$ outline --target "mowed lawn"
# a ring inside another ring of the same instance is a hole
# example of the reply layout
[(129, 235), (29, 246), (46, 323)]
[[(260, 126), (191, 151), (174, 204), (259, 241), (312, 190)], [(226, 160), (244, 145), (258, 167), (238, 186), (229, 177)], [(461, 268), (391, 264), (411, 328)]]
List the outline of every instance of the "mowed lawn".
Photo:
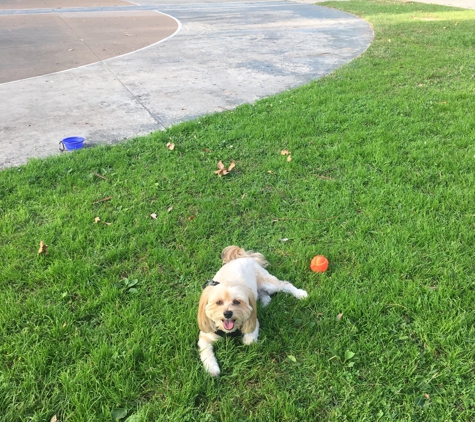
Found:
[[(376, 39), (362, 56), (328, 76), (303, 87), (232, 111), (205, 117), (111, 147), (89, 148), (0, 172), (0, 421), (31, 421), (475, 421), (475, 77), (475, 12), (408, 2), (364, 0), (325, 4), (361, 16), (373, 25)], [(309, 291), (309, 298), (303, 301), (278, 293), (266, 309), (259, 308), (261, 327), (260, 342), (247, 348), (236, 339), (226, 339), (215, 347), (222, 374), (217, 380), (207, 376), (198, 357), (196, 313), (202, 284), (220, 268), (219, 253), (230, 244), (262, 252), (271, 263), (271, 273)], [(330, 269), (320, 275), (309, 270), (310, 259), (320, 253), (330, 260)], [(223, 178), (214, 173), (220, 160), (228, 167), (234, 160), (235, 168)], [(38, 252), (40, 241), (48, 245), (47, 254)]]

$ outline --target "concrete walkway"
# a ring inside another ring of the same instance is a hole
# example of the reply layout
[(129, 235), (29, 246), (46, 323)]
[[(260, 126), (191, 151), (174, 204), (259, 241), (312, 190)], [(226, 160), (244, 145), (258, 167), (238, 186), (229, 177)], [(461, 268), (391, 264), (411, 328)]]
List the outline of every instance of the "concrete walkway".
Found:
[[(169, 16), (176, 22), (177, 29), (169, 39), (154, 34), (149, 40), (150, 46), (127, 54), (107, 59), (99, 57), (95, 63), (56, 73), (0, 84), (0, 168), (22, 164), (32, 157), (43, 157), (58, 153), (58, 142), (69, 136), (85, 136), (87, 145), (112, 143), (137, 135), (143, 135), (204, 114), (226, 110), (301, 85), (328, 73), (361, 54), (372, 41), (373, 31), (367, 22), (349, 14), (303, 2), (255, 0), (249, 3), (226, 0), (173, 0), (141, 0), (139, 5), (120, 0), (106, 4), (100, 0), (25, 0), (30, 3), (37, 2), (37, 7), (25, 9), (19, 6), (24, 0), (3, 0), (0, 21), (17, 16), (28, 17), (33, 24), (47, 16), (57, 16), (64, 22), (77, 16), (86, 21), (107, 14), (116, 13), (133, 20), (134, 15), (156, 11)], [(6, 64), (4, 42), (0, 47), (0, 69), (3, 74)], [(17, 7), (5, 8), (8, 3)], [(77, 38), (82, 40), (78, 29)]]

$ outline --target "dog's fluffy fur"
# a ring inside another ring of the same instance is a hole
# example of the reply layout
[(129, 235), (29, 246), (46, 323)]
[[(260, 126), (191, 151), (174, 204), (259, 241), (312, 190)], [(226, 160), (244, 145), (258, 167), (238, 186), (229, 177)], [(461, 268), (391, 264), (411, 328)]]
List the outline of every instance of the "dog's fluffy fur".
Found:
[(243, 333), (242, 342), (247, 345), (257, 341), (258, 337), (259, 323), (257, 317), (257, 302), (258, 298), (264, 307), (271, 301), (270, 295), (280, 291), (291, 294), (298, 299), (307, 297), (306, 291), (297, 288), (287, 281), (280, 281), (266, 270), (268, 263), (262, 254), (251, 251), (246, 251), (236, 246), (229, 246), (223, 250), (221, 256), (224, 264), (213, 279), (218, 285), (209, 285), (203, 290), (200, 300), (198, 312), (198, 322), (200, 330), (198, 345), (201, 359), (207, 372), (216, 377), (221, 373), (211, 345), (222, 337), (215, 332), (219, 331), (229, 334), (239, 330)]

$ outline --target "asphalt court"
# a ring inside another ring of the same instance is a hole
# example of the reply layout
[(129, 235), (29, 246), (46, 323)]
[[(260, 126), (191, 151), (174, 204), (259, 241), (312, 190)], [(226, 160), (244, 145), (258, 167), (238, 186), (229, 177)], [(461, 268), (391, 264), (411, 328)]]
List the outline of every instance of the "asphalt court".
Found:
[[(0, 84), (61, 71), (82, 66), (131, 52), (167, 38), (178, 29), (178, 23), (173, 18), (155, 11), (97, 11), (91, 12), (28, 14), (0, 16), (0, 59), (1, 63)], [(57, 1), (43, 1), (48, 4), (67, 3), (72, 4), (76, 2), (63, 2)], [(29, 0), (33, 7), (43, 2)]]
[(0, 10), (29, 9), (67, 8), (78, 7), (93, 7), (116, 6), (129, 6), (136, 3), (120, 0), (1, 0), (0, 5)]

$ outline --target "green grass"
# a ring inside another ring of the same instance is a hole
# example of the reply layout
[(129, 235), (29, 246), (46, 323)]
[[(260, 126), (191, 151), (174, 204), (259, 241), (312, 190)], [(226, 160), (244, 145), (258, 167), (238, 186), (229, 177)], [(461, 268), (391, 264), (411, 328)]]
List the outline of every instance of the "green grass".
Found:
[[(0, 417), (2, 421), (48, 421), (56, 414), (58, 421), (224, 421), (467, 421), (475, 419), (475, 312), (475, 99), (475, 12), (421, 4), (380, 1), (353, 1), (328, 4), (361, 16), (374, 25), (375, 41), (363, 56), (321, 80), (300, 88), (232, 111), (207, 117), (113, 147), (96, 147), (2, 171), (0, 177)], [(217, 380), (206, 375), (198, 358), (196, 312), (201, 286), (220, 267), (219, 252), (230, 243), (263, 252), (271, 263), (270, 272), (310, 292), (306, 302), (278, 294), (267, 308), (260, 309), (261, 331), (259, 344), (247, 347), (232, 339), (219, 343), (216, 351), (223, 375)], [(322, 275), (309, 271), (310, 258), (318, 253), (329, 257), (330, 269)], [(236, 162), (235, 170), (220, 179), (214, 173), (217, 161)], [(49, 245), (47, 256), (37, 254), (40, 239)], [(292, 162), (279, 153), (284, 149), (291, 151)], [(166, 148), (167, 141), (177, 144), (173, 152)]]

